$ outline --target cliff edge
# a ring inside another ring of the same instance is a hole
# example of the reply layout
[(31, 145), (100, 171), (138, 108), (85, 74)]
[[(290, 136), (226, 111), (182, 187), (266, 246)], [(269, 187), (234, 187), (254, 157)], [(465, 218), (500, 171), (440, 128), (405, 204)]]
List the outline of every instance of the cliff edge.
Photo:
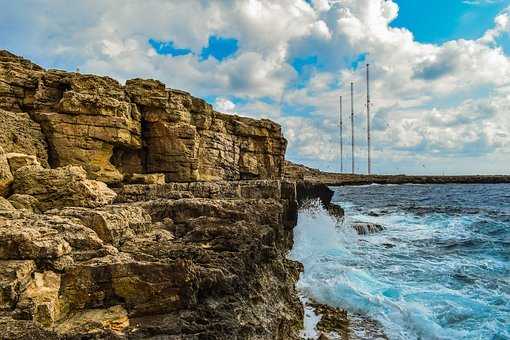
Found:
[(292, 231), (297, 219), (297, 195), (295, 182), (282, 180), (286, 142), (278, 125), (268, 120), (257, 120), (219, 113), (203, 100), (181, 91), (168, 89), (159, 81), (136, 79), (127, 81), (124, 87), (111, 78), (45, 69), (6, 51), (0, 51), (0, 248), (0, 339), (298, 339), (303, 320), (303, 309), (294, 287), (303, 266), (286, 258), (292, 246)]

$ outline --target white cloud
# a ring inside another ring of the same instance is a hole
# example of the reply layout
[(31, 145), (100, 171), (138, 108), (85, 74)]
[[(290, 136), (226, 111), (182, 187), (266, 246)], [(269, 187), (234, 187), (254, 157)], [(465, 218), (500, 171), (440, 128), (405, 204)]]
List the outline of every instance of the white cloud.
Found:
[[(355, 103), (358, 153), (363, 155), (365, 118), (364, 62), (353, 70), (350, 62), (367, 52), (372, 74), (374, 158), (382, 170), (392, 170), (397, 159), (416, 171), (422, 170), (421, 163), (455, 156), (460, 165), (469, 157), (489, 157), (494, 164), (507, 164), (501, 171), (509, 172), (510, 108), (510, 60), (498, 44), (498, 38), (510, 31), (510, 13), (505, 10), (495, 18), (493, 27), (477, 40), (455, 40), (439, 44), (418, 43), (410, 30), (389, 26), (398, 15), (399, 7), (394, 0), (316, 0), (309, 3), (303, 0), (176, 1), (152, 0), (141, 2), (132, 0), (77, 2), (70, 6), (63, 0), (31, 2), (22, 0), (7, 2), (0, 13), (0, 45), (48, 66), (109, 75), (121, 80), (137, 77), (159, 78), (170, 87), (188, 90), (196, 95), (217, 97), (214, 106), (219, 110), (275, 119), (282, 124), (289, 140), (289, 156), (325, 165), (336, 157), (337, 142), (338, 96), (343, 94), (346, 117), (349, 107), (348, 84), (354, 80), (356, 87)], [(239, 50), (235, 55), (222, 61), (211, 58), (202, 62), (198, 56), (211, 35), (238, 39)], [(174, 57), (157, 55), (148, 43), (150, 38), (162, 41), (172, 41), (177, 48), (191, 48), (192, 54)], [(292, 58), (316, 56), (320, 67), (309, 66), (307, 75), (298, 75), (290, 64)], [(234, 104), (233, 97), (242, 98), (241, 104)]]

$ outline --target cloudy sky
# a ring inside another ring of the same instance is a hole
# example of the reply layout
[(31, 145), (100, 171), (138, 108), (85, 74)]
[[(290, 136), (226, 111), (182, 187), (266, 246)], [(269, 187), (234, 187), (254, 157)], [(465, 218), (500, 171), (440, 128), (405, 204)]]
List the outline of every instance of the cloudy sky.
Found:
[[(0, 47), (24, 56), (45, 67), (108, 75), (122, 81), (135, 77), (158, 78), (172, 88), (184, 89), (205, 98), (221, 111), (273, 119), (282, 125), (289, 144), (288, 159), (327, 170), (339, 170), (338, 96), (344, 96), (345, 129), (350, 130), (347, 112), (350, 108), (349, 83), (354, 81), (357, 172), (366, 171), (366, 146), (365, 63), (371, 64), (373, 170), (380, 173), (475, 174), (510, 173), (510, 0), (279, 0), (231, 0), (219, 1), (191, 0), (116, 0), (78, 1), (56, 0), (0, 0)], [(350, 148), (345, 149), (345, 163), (350, 164)], [(345, 143), (351, 140), (349, 131), (344, 131)]]

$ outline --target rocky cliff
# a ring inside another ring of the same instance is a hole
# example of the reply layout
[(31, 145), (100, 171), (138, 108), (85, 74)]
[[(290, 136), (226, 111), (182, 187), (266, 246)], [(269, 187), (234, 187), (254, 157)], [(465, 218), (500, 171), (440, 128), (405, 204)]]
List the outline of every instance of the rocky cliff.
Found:
[(113, 183), (128, 179), (134, 174), (163, 173), (168, 181), (196, 181), (258, 179), (276, 179), (281, 177), (286, 146), (286, 141), (282, 136), (280, 126), (268, 120), (257, 120), (219, 113), (203, 100), (179, 90), (168, 89), (158, 80), (129, 79), (124, 87), (112, 78), (53, 70), (46, 70), (6, 51), (0, 51), (0, 127), (4, 133), (0, 137), (0, 144), (6, 152), (19, 152), (36, 155), (43, 166), (50, 165), (54, 167), (69, 165), (83, 166), (89, 178)]
[(303, 267), (285, 257), (292, 246), (292, 232), (297, 216), (296, 183), (281, 179), (286, 142), (277, 124), (266, 120), (254, 120), (215, 112), (209, 104), (184, 92), (167, 89), (158, 81), (137, 79), (128, 81), (125, 86), (110, 78), (45, 69), (2, 50), (0, 56), (0, 245), (0, 339), (296, 339), (303, 320), (303, 308), (293, 287)]

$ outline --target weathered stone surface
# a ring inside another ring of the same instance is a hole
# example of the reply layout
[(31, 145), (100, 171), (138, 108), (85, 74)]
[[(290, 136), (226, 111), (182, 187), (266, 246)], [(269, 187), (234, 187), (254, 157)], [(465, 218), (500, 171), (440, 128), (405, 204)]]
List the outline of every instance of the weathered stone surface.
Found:
[(7, 153), (6, 156), (7, 159), (10, 167), (11, 172), (13, 173), (18, 169), (24, 166), (39, 166), (41, 165), (37, 159), (37, 157), (33, 155), (29, 155), (18, 153)]
[(60, 275), (51, 271), (47, 271), (42, 273), (35, 273), (33, 278), (21, 295), (18, 303), (17, 303), (15, 312), (18, 318), (25, 319), (31, 319), (44, 326), (50, 326), (60, 317), (61, 307), (59, 299), (60, 279)]
[(34, 196), (23, 194), (13, 194), (8, 198), (8, 202), (16, 209), (22, 209), (35, 213), (39, 213), (41, 212), (39, 208), (38, 207), (38, 200)]
[(11, 204), (11, 202), (3, 197), (0, 196), (0, 210), (13, 210), (17, 209)]
[(124, 331), (129, 325), (129, 319), (126, 310), (119, 305), (104, 309), (91, 309), (83, 311), (79, 311), (74, 313), (69, 317), (59, 322), (55, 326), (55, 332), (64, 337), (71, 337), (78, 334), (84, 337), (90, 337), (111, 339), (125, 335)]
[(149, 173), (164, 173), (169, 181), (261, 179), (281, 178), (286, 142), (282, 136), (280, 126), (268, 120), (257, 120), (214, 112), (210, 104), (185, 92), (166, 88), (162, 83), (155, 80), (134, 79), (127, 81), (125, 88), (112, 78), (53, 70), (47, 71), (19, 57), (5, 52), (0, 60), (0, 117), (5, 118), (6, 134), (0, 137), (0, 146), (4, 146), (7, 152), (20, 152), (37, 156), (43, 166), (47, 165), (48, 156), (52, 166), (78, 165), (83, 167), (91, 178), (110, 183), (121, 182), (126, 175)]
[(13, 186), (14, 193), (32, 195), (38, 200), (37, 207), (43, 211), (50, 209), (68, 206), (85, 207), (97, 207), (111, 203), (116, 196), (115, 192), (110, 189), (102, 182), (87, 179), (87, 174), (82, 168), (75, 166), (68, 166), (55, 169), (46, 169), (36, 166), (27, 166), (17, 170), (15, 174), (15, 180)]
[[(16, 210), (0, 210), (0, 260), (6, 267), (0, 270), (0, 285), (4, 308), (0, 313), (0, 337), (31, 339), (137, 339), (141, 338), (194, 339), (296, 339), (302, 323), (303, 310), (294, 287), (303, 266), (286, 258), (292, 243), (292, 230), (297, 218), (296, 188), (294, 183), (268, 180), (281, 178), (286, 142), (278, 125), (270, 121), (249, 119), (215, 112), (209, 104), (182, 91), (168, 89), (159, 81), (135, 79), (122, 86), (111, 78), (52, 70), (47, 71), (19, 57), (0, 50), (0, 117), (20, 128), (19, 144), (14, 129), (6, 125), (6, 138), (0, 137), (0, 145), (9, 153), (22, 153), (29, 156), (11, 155), (9, 169), (15, 181), (6, 185), (9, 202)], [(111, 184), (119, 194), (111, 190), (103, 182)]]
[(13, 181), (13, 176), (11, 172), (9, 164), (5, 153), (2, 147), (0, 145), (0, 196), (5, 195), (8, 190), (9, 187)]
[(48, 211), (48, 213), (64, 216), (74, 217), (80, 220), (87, 227), (95, 231), (99, 238), (101, 238), (105, 243), (109, 243), (115, 246), (119, 246), (126, 240), (137, 234), (147, 232), (151, 226), (151, 218), (145, 210), (139, 207), (123, 205), (117, 206), (113, 205), (92, 209), (75, 207), (60, 209), (53, 211)]
[(0, 310), (15, 308), (15, 305), (19, 298), (20, 293), (25, 290), (26, 287), (31, 278), (31, 274), (35, 271), (36, 267), (35, 262), (31, 260), (12, 260), (8, 261), (0, 261)]
[(44, 136), (38, 123), (34, 121), (30, 118), (29, 114), (21, 112), (11, 112), (0, 109), (0, 131), (3, 131), (0, 135), (0, 146), (8, 153), (21, 153), (36, 156), (39, 162), (46, 167), (48, 166), (48, 159), (47, 144)]
[(166, 175), (162, 174), (152, 173), (154, 174), (132, 174), (127, 180), (128, 183), (135, 184), (164, 184), (165, 182), (165, 176)]

